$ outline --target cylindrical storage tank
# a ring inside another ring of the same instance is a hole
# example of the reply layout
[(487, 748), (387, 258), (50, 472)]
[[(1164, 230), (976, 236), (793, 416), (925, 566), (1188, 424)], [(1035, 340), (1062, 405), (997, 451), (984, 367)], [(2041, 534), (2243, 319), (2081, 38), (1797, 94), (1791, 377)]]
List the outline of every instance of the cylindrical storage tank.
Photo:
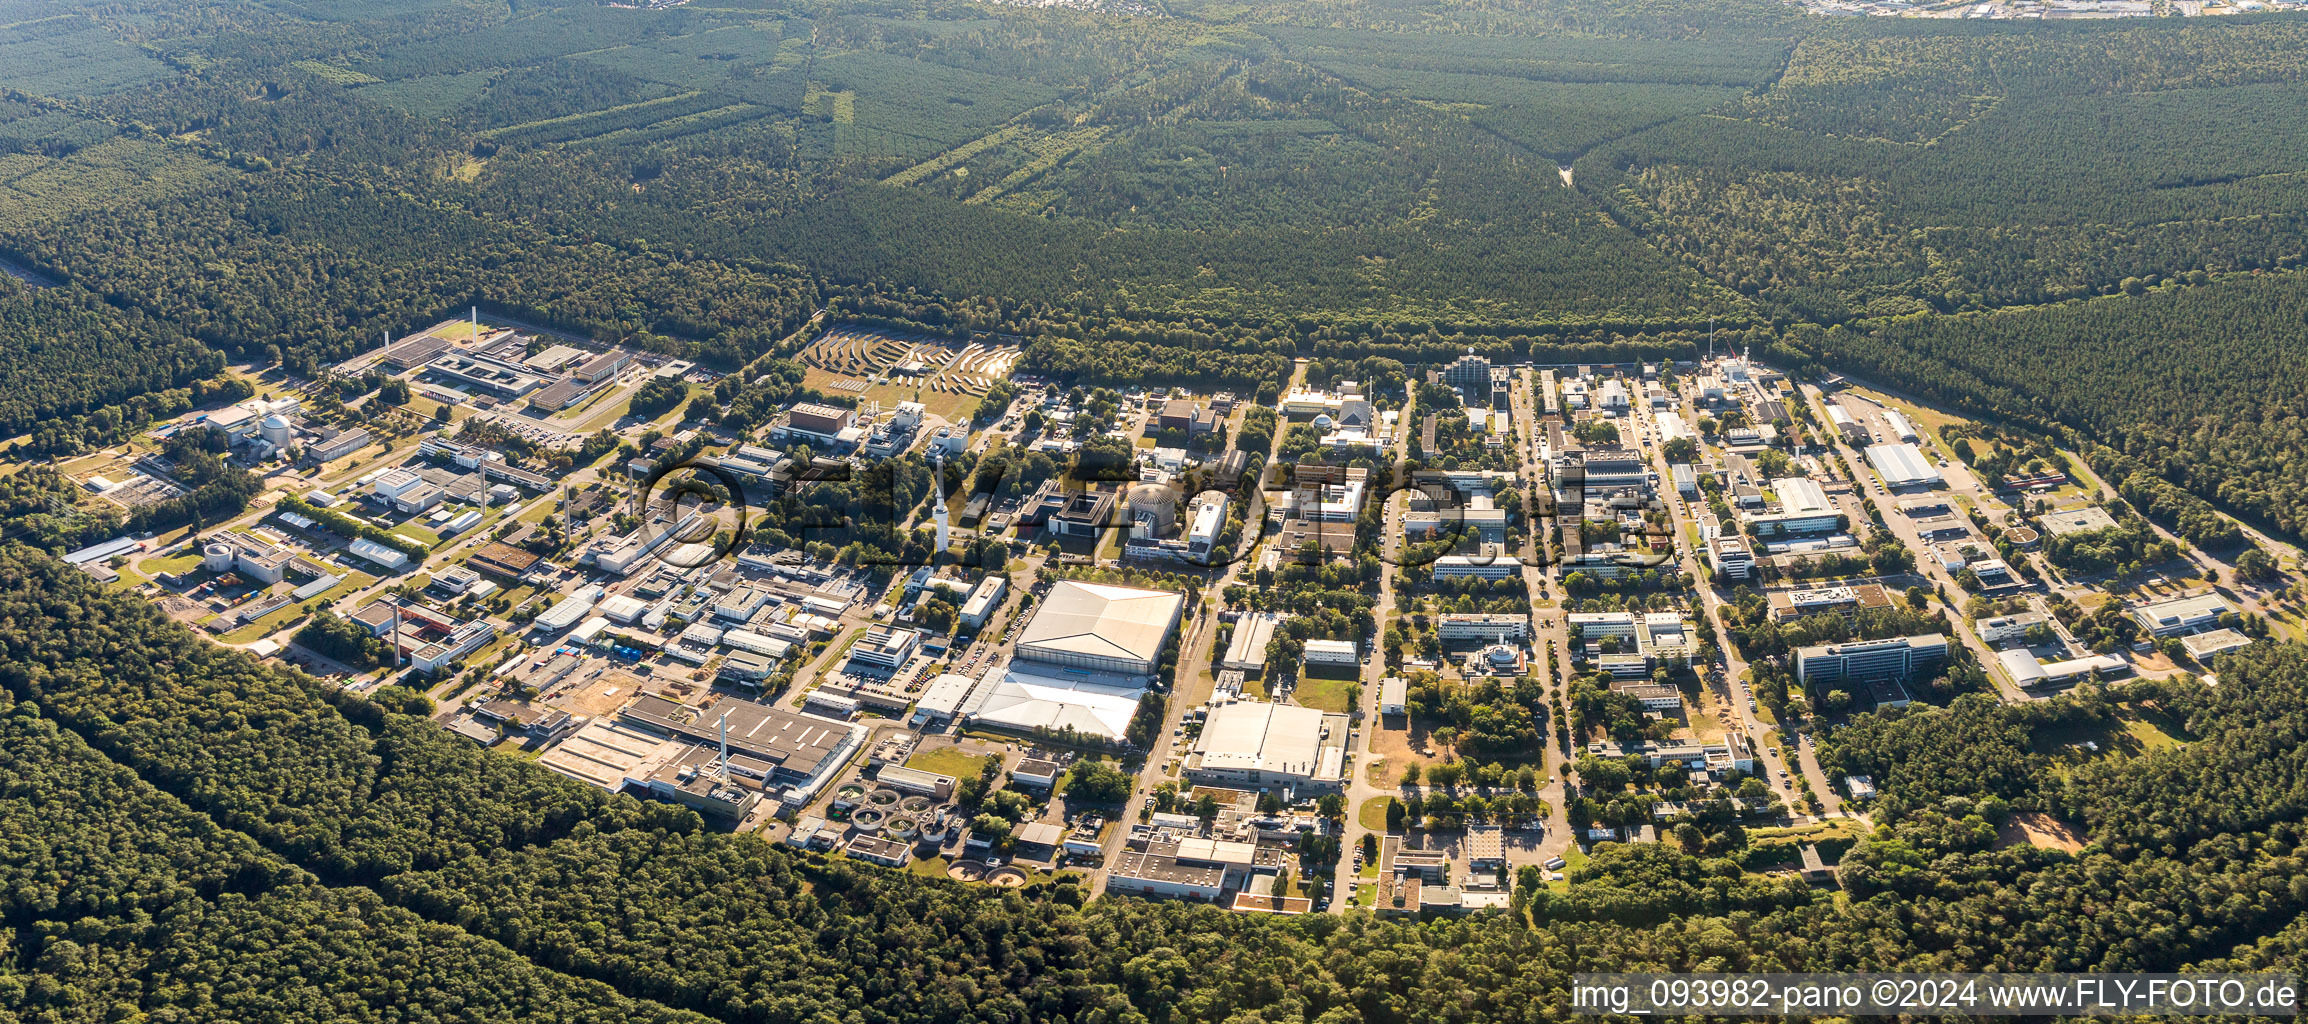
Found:
[(1334, 424), (1333, 418), (1329, 414), (1319, 414), (1314, 418), (1313, 425), (1320, 430), (1328, 430), (1332, 428)]
[(278, 447), (286, 447), (293, 439), (293, 433), (289, 420), (277, 413), (265, 417), (259, 424), (260, 437)]
[(1154, 528), (1157, 533), (1167, 533), (1174, 528), (1177, 514), (1177, 493), (1174, 488), (1154, 483), (1140, 483), (1132, 486), (1127, 493), (1129, 511), (1133, 521), (1150, 516), (1154, 521)]
[(235, 556), (234, 549), (228, 545), (220, 543), (212, 543), (203, 548), (203, 563), (205, 568), (211, 571), (221, 572), (230, 570), (234, 566)]

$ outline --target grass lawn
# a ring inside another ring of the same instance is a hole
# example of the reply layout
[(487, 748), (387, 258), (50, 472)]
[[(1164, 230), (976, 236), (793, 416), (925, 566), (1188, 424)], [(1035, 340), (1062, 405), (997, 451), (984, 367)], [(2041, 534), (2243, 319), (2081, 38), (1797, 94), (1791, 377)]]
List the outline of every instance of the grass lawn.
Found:
[(949, 861), (943, 855), (934, 855), (927, 857), (918, 857), (911, 862), (906, 869), (909, 873), (926, 877), (943, 879), (948, 877), (947, 872), (950, 865)]
[[(628, 414), (639, 385), (635, 384), (616, 390), (617, 401), (607, 401), (608, 393), (595, 396), (573, 413), (562, 413), (547, 422), (575, 433), (592, 433), (615, 424)], [(677, 409), (686, 405), (686, 395), (682, 403), (677, 404)]]
[(252, 623), (222, 635), (220, 639), (228, 643), (249, 643), (269, 635), (292, 619), (305, 614), (305, 610), (314, 600), (332, 602), (375, 583), (377, 578), (364, 573), (348, 572), (340, 582), (317, 598), (291, 604), (269, 614)]
[[(1581, 868), (1588, 861), (1588, 857), (1575, 843), (1563, 853), (1565, 865), (1561, 872), (1567, 877)], [(1562, 882), (1549, 882), (1550, 887), (1557, 892), (1566, 894), (1569, 890), (1570, 884), (1567, 880)]]
[(415, 520), (390, 529), (388, 532), (401, 534), (418, 541), (430, 548), (437, 548), (442, 544), (442, 538), (438, 533), (426, 527), (419, 525)]
[[(2038, 749), (2054, 756), (2083, 760), (2119, 754), (2134, 756), (2192, 741), (2194, 737), (2186, 732), (2183, 724), (2162, 713), (2127, 706), (2117, 709), (2114, 722), (2106, 726), (2086, 724), (2036, 730), (2033, 739)], [(2095, 754), (2079, 748), (2083, 742), (2095, 742), (2100, 748)]]
[(977, 776), (983, 769), (983, 765), (990, 759), (990, 755), (972, 755), (953, 747), (945, 747), (935, 750), (914, 753), (905, 763), (905, 767), (951, 776), (958, 780)]
[(1376, 832), (1384, 832), (1388, 829), (1387, 820), (1388, 806), (1400, 802), (1393, 796), (1382, 796), (1368, 799), (1357, 809), (1357, 820), (1364, 828)]
[(1308, 675), (1301, 677), (1293, 695), (1299, 704), (1333, 713), (1347, 713), (1352, 708), (1348, 692), (1360, 683), (1358, 678), (1327, 678)]
[(196, 547), (177, 555), (147, 558), (133, 565), (133, 571), (149, 579), (163, 574), (182, 573), (197, 567), (202, 563), (202, 555)]
[(1352, 898), (1352, 906), (1374, 906), (1377, 898), (1377, 886), (1373, 884), (1361, 884), (1356, 886), (1355, 892)]

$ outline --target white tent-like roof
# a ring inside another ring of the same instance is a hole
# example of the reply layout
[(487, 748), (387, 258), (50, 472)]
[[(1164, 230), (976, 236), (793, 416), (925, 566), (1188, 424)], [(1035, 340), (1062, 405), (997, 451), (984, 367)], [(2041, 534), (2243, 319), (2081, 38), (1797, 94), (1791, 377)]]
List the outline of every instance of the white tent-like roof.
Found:
[(1184, 596), (1173, 592), (1073, 581), (1060, 581), (1052, 585), (1041, 606), (1016, 642), (1021, 655), (1032, 659), (1037, 652), (1048, 652), (1060, 660), (1066, 655), (1129, 659), (1150, 665), (1159, 660), (1165, 643), (1183, 608)]
[(1080, 674), (1045, 674), (1014, 662), (987, 686), (979, 687), (962, 710), (973, 721), (1018, 732), (1072, 730), (1076, 733), (1119, 741), (1123, 736), (1146, 689), (1142, 686), (1125, 685), (1111, 677), (1096, 677)]

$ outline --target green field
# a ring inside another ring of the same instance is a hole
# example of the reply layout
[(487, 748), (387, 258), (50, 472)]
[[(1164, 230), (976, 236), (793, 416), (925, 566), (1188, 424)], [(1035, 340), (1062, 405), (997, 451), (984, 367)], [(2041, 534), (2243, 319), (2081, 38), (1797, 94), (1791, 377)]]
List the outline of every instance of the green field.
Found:
[(989, 757), (985, 755), (971, 755), (953, 747), (944, 747), (939, 749), (915, 753), (905, 763), (905, 767), (951, 776), (958, 780), (978, 776)]

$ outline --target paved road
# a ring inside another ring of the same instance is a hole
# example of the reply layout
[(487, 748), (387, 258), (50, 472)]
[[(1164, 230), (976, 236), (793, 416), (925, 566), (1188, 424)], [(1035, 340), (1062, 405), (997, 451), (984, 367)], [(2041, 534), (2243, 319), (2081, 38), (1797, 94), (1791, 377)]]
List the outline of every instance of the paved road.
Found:
[[(1967, 626), (1960, 606), (1969, 594), (1933, 556), (1913, 522), (1898, 511), (1897, 500), (1874, 476), (1864, 458), (1838, 431), (1821, 431), (1822, 437), (1849, 464), (1856, 488), (1871, 498), (1894, 536), (1914, 554), (1918, 573), (1933, 582), (1949, 603), (1948, 610), (1957, 639), (1969, 647), (2006, 702), (2017, 703), (2033, 699), (2014, 684), (1998, 665), (1995, 653)], [(1803, 383), (1800, 388), (1803, 399), (1812, 406), (1817, 422), (1829, 423), (1824, 407), (1824, 394), (1815, 386)]]

